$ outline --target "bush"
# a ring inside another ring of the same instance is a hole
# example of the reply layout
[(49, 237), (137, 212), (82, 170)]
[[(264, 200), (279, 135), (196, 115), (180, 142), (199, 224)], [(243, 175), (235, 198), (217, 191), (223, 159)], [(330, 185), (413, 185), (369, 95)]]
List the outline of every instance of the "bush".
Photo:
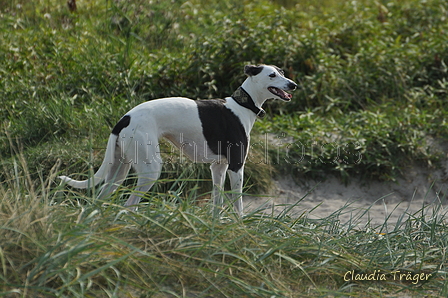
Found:
[[(284, 68), (287, 76), (300, 83), (301, 89), (295, 92), (293, 102), (287, 103), (267, 102), (266, 108), (275, 121), (286, 117), (292, 126), (281, 124), (281, 131), (264, 121), (255, 126), (255, 135), (258, 130), (279, 134), (289, 131), (300, 141), (308, 135), (319, 135), (321, 125), (297, 132), (300, 115), (312, 115), (338, 125), (328, 129), (343, 144), (359, 142), (371, 157), (364, 167), (357, 165), (349, 168), (333, 163), (309, 163), (298, 168), (302, 172), (334, 172), (355, 173), (367, 171), (375, 176), (394, 176), (405, 163), (393, 157), (403, 154), (403, 160), (422, 159), (427, 163), (437, 158), (424, 154), (424, 141), (416, 145), (414, 135), (429, 134), (439, 137), (447, 134), (443, 125), (446, 112), (447, 74), (446, 9), (446, 4), (440, 0), (373, 3), (360, 1), (339, 3), (327, 1), (321, 7), (305, 2), (298, 4), (280, 2), (285, 6), (261, 0), (245, 4), (231, 0), (217, 3), (197, 1), (165, 3), (140, 1), (93, 2), (79, 6), (77, 13), (71, 15), (63, 4), (49, 2), (37, 2), (4, 6), (4, 21), (0, 26), (3, 33), (0, 51), (7, 57), (0, 66), (0, 86), (5, 107), (0, 113), (6, 121), (3, 129), (26, 148), (44, 147), (43, 143), (59, 144), (65, 141), (88, 147), (88, 139), (97, 148), (102, 148), (111, 128), (126, 111), (143, 101), (166, 96), (184, 96), (194, 98), (216, 98), (230, 95), (244, 79), (243, 66), (248, 63), (262, 63), (275, 64)], [(414, 120), (395, 136), (393, 125), (401, 125), (402, 121), (390, 120), (405, 111), (420, 114), (411, 116)], [(356, 118), (364, 119), (366, 115), (377, 115), (384, 123), (369, 133), (370, 120), (365, 120), (365, 126), (357, 125)], [(0, 152), (5, 157), (11, 156), (8, 139), (2, 138)], [(332, 161), (335, 153), (328, 147), (318, 156), (327, 155)], [(352, 136), (343, 135), (343, 128), (354, 132)], [(413, 143), (407, 147), (403, 152), (403, 143)], [(387, 143), (386, 155), (382, 145)], [(394, 166), (387, 161), (393, 158)]]

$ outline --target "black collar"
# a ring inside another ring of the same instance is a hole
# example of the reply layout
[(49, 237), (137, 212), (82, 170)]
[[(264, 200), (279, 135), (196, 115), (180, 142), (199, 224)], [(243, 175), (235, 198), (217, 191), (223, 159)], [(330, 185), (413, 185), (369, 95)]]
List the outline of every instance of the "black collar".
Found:
[(258, 108), (255, 104), (250, 95), (241, 87), (239, 87), (232, 95), (231, 97), (240, 105), (254, 112), (259, 118), (263, 118), (264, 117), (266, 113), (262, 108)]

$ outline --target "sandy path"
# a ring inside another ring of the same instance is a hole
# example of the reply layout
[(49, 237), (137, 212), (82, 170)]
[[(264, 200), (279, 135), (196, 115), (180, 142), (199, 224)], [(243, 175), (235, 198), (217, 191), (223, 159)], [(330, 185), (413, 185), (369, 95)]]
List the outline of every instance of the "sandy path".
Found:
[(395, 182), (371, 182), (367, 184), (362, 184), (352, 181), (347, 187), (335, 177), (329, 177), (323, 181), (307, 181), (297, 185), (290, 176), (274, 181), (275, 187), (267, 197), (244, 197), (247, 210), (252, 210), (266, 203), (267, 208), (264, 212), (271, 213), (273, 209), (276, 214), (301, 200), (289, 213), (299, 216), (305, 212), (309, 218), (317, 219), (324, 218), (343, 208), (343, 212), (338, 216), (341, 222), (346, 222), (353, 218), (360, 218), (357, 222), (361, 226), (369, 222), (374, 226), (383, 224), (388, 217), (387, 223), (395, 225), (401, 216), (405, 215), (404, 219), (408, 219), (408, 214), (413, 214), (420, 211), (415, 217), (421, 217), (421, 211), (423, 207), (426, 215), (431, 216), (436, 208), (440, 207), (437, 214), (445, 214), (448, 210), (448, 204), (446, 194), (448, 194), (448, 186), (442, 170), (430, 170), (418, 167), (413, 167), (406, 172), (406, 176)]

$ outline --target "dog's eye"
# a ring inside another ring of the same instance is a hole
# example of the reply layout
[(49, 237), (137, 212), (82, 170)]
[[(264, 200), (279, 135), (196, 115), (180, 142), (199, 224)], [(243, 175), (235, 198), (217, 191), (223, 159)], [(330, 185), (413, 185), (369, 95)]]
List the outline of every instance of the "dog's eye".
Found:
[(268, 76), (272, 78), (276, 77), (276, 74), (275, 73), (272, 73)]

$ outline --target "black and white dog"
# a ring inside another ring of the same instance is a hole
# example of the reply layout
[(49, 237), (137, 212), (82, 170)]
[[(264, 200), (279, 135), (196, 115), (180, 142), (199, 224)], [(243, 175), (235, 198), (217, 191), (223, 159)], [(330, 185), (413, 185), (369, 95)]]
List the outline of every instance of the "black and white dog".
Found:
[(297, 84), (285, 77), (283, 71), (276, 66), (262, 65), (258, 66), (248, 65), (243, 70), (248, 77), (232, 96), (224, 99), (206, 100), (195, 100), (179, 97), (166, 98), (148, 101), (137, 106), (128, 112), (113, 128), (107, 144), (104, 160), (98, 171), (89, 180), (79, 181), (63, 176), (58, 177), (71, 186), (77, 188), (87, 188), (106, 180), (98, 197), (104, 199), (124, 181), (131, 167), (135, 170), (138, 178), (136, 192), (130, 196), (125, 205), (135, 209), (141, 198), (152, 186), (158, 178), (161, 171), (162, 161), (160, 157), (159, 138), (164, 137), (177, 147), (194, 162), (211, 163), (213, 186), (212, 196), (214, 207), (214, 214), (218, 215), (223, 203), (222, 189), (224, 185), (226, 170), (229, 176), (233, 195), (234, 206), (240, 217), (243, 213), (242, 194), (244, 164), (248, 152), (250, 133), (257, 116), (262, 117), (266, 114), (261, 107), (266, 100), (271, 98), (291, 101), (292, 95), (284, 91), (296, 90)]

